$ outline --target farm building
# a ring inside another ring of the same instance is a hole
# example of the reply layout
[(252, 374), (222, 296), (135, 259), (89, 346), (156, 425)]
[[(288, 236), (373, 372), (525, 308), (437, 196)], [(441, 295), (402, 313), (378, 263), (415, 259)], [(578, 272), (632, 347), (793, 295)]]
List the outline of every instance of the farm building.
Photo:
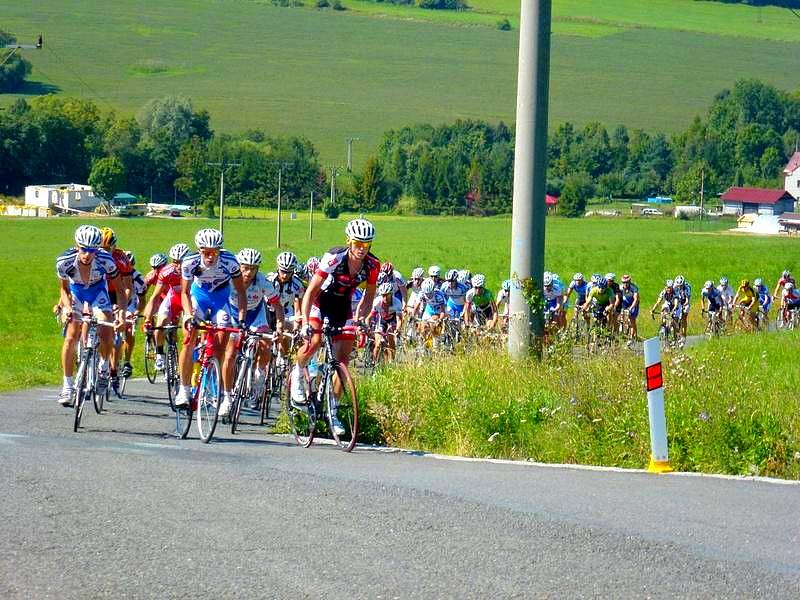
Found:
[(794, 197), (788, 192), (782, 189), (747, 188), (741, 187), (730, 187), (721, 197), (723, 204), (723, 215), (732, 215), (754, 214), (763, 215), (780, 215), (794, 210)]
[(800, 233), (800, 213), (785, 213), (778, 218), (778, 223), (786, 233), (794, 234)]
[(101, 203), (103, 199), (95, 196), (91, 186), (72, 183), (68, 184), (42, 185), (26, 186), (25, 191), (25, 205), (46, 208), (55, 208), (65, 210), (92, 211)]
[(785, 185), (784, 189), (793, 196), (796, 200), (800, 201), (800, 151), (796, 150), (790, 159), (783, 171), (785, 178)]

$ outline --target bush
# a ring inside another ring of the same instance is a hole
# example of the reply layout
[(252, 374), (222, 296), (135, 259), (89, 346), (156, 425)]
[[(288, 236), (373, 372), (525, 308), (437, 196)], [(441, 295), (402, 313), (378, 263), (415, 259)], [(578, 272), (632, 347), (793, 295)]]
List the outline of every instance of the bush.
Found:
[(341, 212), (339, 207), (329, 203), (324, 206), (323, 211), (326, 217), (330, 219), (337, 219)]
[(332, 3), (332, 8), (337, 11), (342, 11), (346, 10), (346, 7), (342, 4), (340, 0), (334, 0), (333, 5)]
[(316, 8), (326, 8), (330, 7), (330, 2), (327, 0), (316, 0)]
[(510, 21), (506, 18), (503, 19), (497, 22), (497, 29), (503, 31), (510, 31), (512, 28)]

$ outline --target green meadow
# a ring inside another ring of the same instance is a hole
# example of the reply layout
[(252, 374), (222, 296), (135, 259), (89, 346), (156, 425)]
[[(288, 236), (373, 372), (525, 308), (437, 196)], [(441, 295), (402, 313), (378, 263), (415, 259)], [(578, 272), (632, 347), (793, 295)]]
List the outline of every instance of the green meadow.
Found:
[[(1, 27), (15, 33), (22, 43), (44, 33), (45, 49), (23, 51), (35, 69), (23, 94), (0, 96), (0, 106), (51, 90), (92, 100), (132, 115), (150, 98), (181, 93), (211, 113), (215, 129), (232, 132), (258, 127), (272, 134), (303, 134), (315, 143), (325, 163), (344, 163), (346, 137), (355, 135), (354, 160), (358, 166), (374, 151), (384, 130), (421, 122), (440, 123), (463, 119), (514, 122), (518, 31), (497, 31), (493, 23), (506, 16), (516, 24), (519, 3), (505, 0), (475, 0), (471, 11), (441, 12), (346, 0), (347, 11), (273, 7), (270, 3), (240, 0), (172, 0), (158, 4), (141, 0), (120, 0), (111, 6), (79, 0), (40, 1), (21, 0), (3, 7)], [(800, 29), (789, 11), (686, 0), (556, 0), (554, 7), (550, 124), (569, 120), (579, 124), (594, 120), (655, 131), (674, 131), (685, 127), (694, 115), (705, 111), (715, 93), (744, 77), (757, 77), (784, 90), (796, 86), (796, 58), (800, 53)]]
[[(577, 270), (588, 276), (594, 272), (630, 272), (642, 291), (642, 305), (653, 305), (664, 279), (681, 273), (693, 284), (696, 297), (704, 280), (725, 274), (735, 281), (742, 277), (764, 277), (771, 285), (785, 267), (797, 269), (797, 239), (743, 236), (723, 233), (693, 231), (695, 224), (671, 219), (579, 219), (547, 218), (546, 266), (566, 280)], [(69, 218), (39, 219), (4, 219), (0, 219), (0, 235), (4, 241), (0, 250), (0, 280), (5, 282), (0, 299), (0, 343), (5, 350), (0, 357), (0, 391), (59, 381), (60, 330), (50, 313), (58, 295), (54, 267), (55, 257), (72, 244), (72, 234), (80, 221)], [(407, 276), (414, 267), (438, 264), (443, 268), (466, 268), (486, 274), (489, 287), (495, 291), (502, 280), (508, 277), (510, 238), (509, 218), (425, 217), (374, 216), (378, 234), (373, 250), (380, 259), (391, 260)], [(115, 228), (122, 248), (135, 251), (140, 270), (146, 270), (149, 256), (181, 240), (191, 244), (196, 230), (217, 223), (203, 219), (176, 219), (140, 218), (99, 221)], [(283, 220), (281, 248), (294, 251), (304, 260), (342, 242), (346, 216), (336, 220), (315, 219), (314, 241), (308, 240), (308, 216), (301, 212), (296, 220)], [(268, 267), (276, 254), (274, 219), (242, 219), (225, 221), (226, 246), (234, 251), (249, 245), (262, 251)], [(641, 316), (641, 334), (651, 335), (656, 324), (645, 315)], [(700, 332), (699, 310), (694, 310), (691, 330)]]

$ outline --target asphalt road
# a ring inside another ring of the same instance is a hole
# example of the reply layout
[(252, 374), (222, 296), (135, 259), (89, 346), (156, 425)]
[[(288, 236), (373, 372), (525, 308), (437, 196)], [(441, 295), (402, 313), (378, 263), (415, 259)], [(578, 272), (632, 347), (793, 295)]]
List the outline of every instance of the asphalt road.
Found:
[(520, 464), (443, 460), (421, 454), (360, 449), (349, 455), (325, 445), (302, 450), (287, 437), (270, 435), (251, 424), (234, 437), (223, 427), (210, 445), (200, 443), (193, 425), (192, 439), (178, 440), (169, 434), (175, 426), (161, 388), (136, 380), (130, 388), (136, 398), (113, 402), (101, 416), (87, 412), (80, 432), (71, 432), (72, 411), (56, 404), (57, 389), (40, 389), (0, 396), (0, 598), (239, 597), (280, 598), (485, 598), (591, 597), (800, 598), (800, 487), (761, 481), (585, 470)]

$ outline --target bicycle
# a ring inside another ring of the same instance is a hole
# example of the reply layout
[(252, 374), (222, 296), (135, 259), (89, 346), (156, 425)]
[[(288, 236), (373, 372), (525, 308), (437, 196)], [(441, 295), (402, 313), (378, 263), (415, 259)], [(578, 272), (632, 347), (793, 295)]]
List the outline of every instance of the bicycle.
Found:
[(254, 400), (255, 388), (254, 384), (261, 340), (274, 341), (277, 336), (262, 330), (253, 331), (248, 329), (237, 342), (237, 354), (232, 404), (227, 419), (231, 426), (231, 434), (235, 434), (240, 418), (243, 405)]
[(734, 324), (734, 330), (743, 333), (751, 333), (757, 329), (757, 316), (752, 314), (746, 304), (739, 304), (736, 308), (736, 318)]
[[(289, 397), (287, 404), (287, 412), (293, 433), (297, 443), (307, 448), (313, 443), (320, 423), (324, 420), (335, 443), (342, 451), (349, 452), (355, 447), (358, 433), (358, 405), (356, 391), (351, 374), (346, 364), (341, 362), (335, 357), (332, 336), (342, 334), (356, 334), (358, 326), (331, 327), (328, 320), (326, 316), (321, 329), (314, 333), (322, 333), (323, 343), (317, 373), (312, 377), (306, 367), (301, 375), (307, 379), (307, 401), (305, 405), (295, 406)], [(338, 417), (345, 430), (343, 434), (337, 434), (333, 424), (333, 417)], [(338, 381), (342, 394), (336, 399), (334, 377), (338, 377)], [(291, 374), (288, 388), (291, 389)]]
[(144, 348), (144, 365), (146, 377), (150, 384), (155, 384), (157, 376), (157, 372), (155, 368), (156, 352), (156, 345), (154, 333), (153, 333), (156, 328), (150, 328), (146, 333)]
[[(135, 333), (136, 322), (143, 317), (140, 315), (136, 315), (125, 319), (125, 324), (130, 326), (130, 333), (127, 332), (127, 328), (123, 328), (119, 334), (119, 341), (115, 335), (115, 342), (120, 352), (127, 341), (129, 334), (132, 339)], [(118, 386), (114, 391), (119, 399), (123, 399), (127, 381), (129, 377), (127, 374), (123, 375), (122, 373), (127, 373), (127, 370), (120, 369), (120, 373)]]
[[(196, 356), (195, 361), (199, 361), (199, 368), (193, 376), (196, 383), (191, 403), (187, 406), (181, 407), (176, 407), (176, 433), (182, 440), (187, 437), (192, 421), (193, 414), (197, 413), (197, 426), (199, 435), (202, 442), (207, 443), (212, 439), (218, 420), (222, 394), (221, 383), (221, 367), (218, 360), (214, 354), (216, 344), (215, 333), (241, 333), (240, 328), (226, 327), (220, 327), (207, 323), (200, 323), (193, 328), (195, 333), (202, 334), (194, 350)], [(183, 344), (190, 344), (192, 336), (187, 335)]]
[(785, 329), (792, 330), (800, 328), (800, 308), (790, 308), (784, 304), (779, 310), (777, 324), (778, 329)]
[[(75, 378), (75, 387), (73, 403), (74, 409), (73, 432), (78, 431), (86, 402), (91, 398), (96, 413), (101, 414), (104, 402), (108, 398), (110, 391), (110, 384), (102, 394), (97, 391), (100, 340), (97, 326), (116, 327), (115, 323), (98, 319), (90, 313), (81, 313), (81, 322), (89, 327), (83, 336), (82, 334), (79, 350), (79, 359), (77, 372)], [(70, 321), (75, 317), (69, 316)]]
[(290, 339), (288, 353), (283, 353), (283, 346), (277, 338), (273, 341), (271, 360), (268, 367), (263, 396), (259, 399), (260, 417), (260, 425), (265, 425), (270, 413), (270, 405), (273, 398), (277, 398), (279, 406), (282, 401), (282, 396), (286, 391), (285, 381), (291, 364), (289, 358), (292, 354), (299, 334), (295, 332), (291, 333), (284, 332), (283, 336)]
[(703, 309), (701, 313), (707, 315), (707, 319), (705, 331), (706, 337), (710, 339), (714, 337), (719, 337), (724, 333), (725, 327), (725, 323), (720, 313), (722, 311), (711, 311)]
[[(173, 412), (176, 410), (175, 403), (180, 384), (178, 360), (177, 334), (178, 326), (174, 325), (164, 325), (155, 327), (146, 325), (145, 331), (148, 340), (153, 340), (155, 331), (165, 331), (164, 375), (170, 407)], [(155, 356), (155, 343), (153, 342), (153, 358), (151, 365), (155, 374), (154, 365)], [(148, 380), (153, 384), (155, 380), (155, 375), (151, 382), (148, 374)], [(147, 372), (147, 361), (146, 364), (145, 362)], [(147, 357), (147, 349), (145, 353)]]
[[(680, 333), (680, 319), (675, 316), (672, 309), (665, 309), (661, 311), (661, 323), (658, 332), (658, 336), (664, 346), (669, 349), (672, 348), (677, 349), (683, 345), (683, 339)], [(655, 315), (651, 311), (651, 315), (655, 320)]]

